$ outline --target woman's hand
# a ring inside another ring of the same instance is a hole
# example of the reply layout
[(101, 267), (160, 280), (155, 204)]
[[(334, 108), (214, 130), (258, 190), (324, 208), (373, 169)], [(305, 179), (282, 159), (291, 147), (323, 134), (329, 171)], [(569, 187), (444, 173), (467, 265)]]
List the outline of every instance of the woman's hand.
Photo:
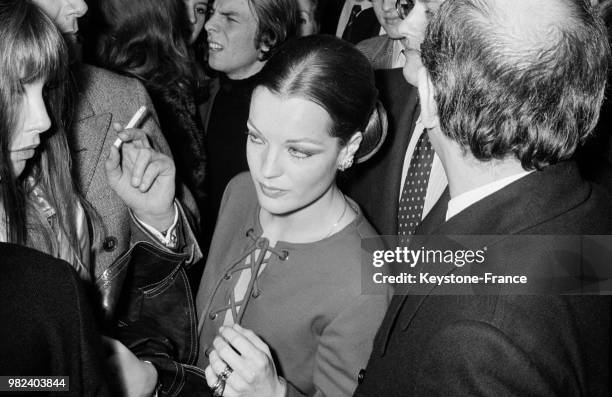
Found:
[(111, 381), (124, 397), (149, 397), (153, 395), (157, 384), (158, 374), (156, 369), (151, 363), (142, 361), (135, 356), (127, 347), (117, 340), (104, 336), (103, 339), (105, 345), (110, 354), (107, 358), (107, 367), (109, 371)]
[(231, 327), (221, 326), (219, 334), (213, 341), (214, 348), (209, 355), (210, 363), (205, 370), (207, 382), (210, 387), (216, 385), (222, 373), (227, 375), (223, 395), (225, 397), (284, 397), (286, 390), (285, 380), (277, 375), (276, 369), (268, 346), (252, 331), (235, 324)]
[(114, 127), (118, 132), (118, 137), (122, 140), (121, 151), (114, 145), (110, 148), (110, 153), (105, 165), (108, 182), (111, 187), (140, 220), (152, 226), (159, 231), (167, 230), (174, 222), (175, 166), (171, 158), (153, 149), (150, 145), (146, 133), (141, 129), (135, 129), (123, 130), (121, 124), (115, 123)]

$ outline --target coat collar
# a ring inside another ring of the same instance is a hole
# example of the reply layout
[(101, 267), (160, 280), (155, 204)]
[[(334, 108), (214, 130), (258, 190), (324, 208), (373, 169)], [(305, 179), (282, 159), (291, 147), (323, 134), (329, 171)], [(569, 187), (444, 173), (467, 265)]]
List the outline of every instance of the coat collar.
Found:
[[(426, 218), (419, 230), (424, 230), (439, 238), (452, 235), (483, 235), (484, 240), (480, 241), (483, 245), (490, 245), (507, 235), (520, 234), (530, 228), (554, 218), (585, 202), (591, 194), (592, 188), (590, 184), (583, 180), (575, 163), (569, 161), (546, 167), (541, 171), (536, 171), (524, 177), (476, 203), (442, 224), (431, 219), (437, 216), (435, 209)], [(385, 319), (379, 331), (383, 336), (379, 354), (384, 355), (393, 329), (397, 323), (403, 330), (407, 329), (424, 301), (435, 287), (430, 285), (419, 285), (405, 291), (404, 295), (396, 295), (391, 302)], [(456, 268), (453, 263), (440, 267), (439, 275), (447, 275)], [(398, 324), (400, 311), (406, 313)], [(424, 237), (423, 243), (427, 244), (428, 239)]]
[(592, 186), (581, 178), (577, 165), (571, 160), (547, 167), (540, 171), (536, 171), (507, 186), (495, 193), (470, 206), (440, 226), (434, 233), (447, 235), (454, 234), (518, 234), (529, 228), (552, 219), (583, 203), (591, 194)]
[(393, 46), (394, 40), (387, 35), (382, 35), (372, 39), (372, 46), (376, 49), (372, 55), (374, 69), (390, 69), (393, 63)]

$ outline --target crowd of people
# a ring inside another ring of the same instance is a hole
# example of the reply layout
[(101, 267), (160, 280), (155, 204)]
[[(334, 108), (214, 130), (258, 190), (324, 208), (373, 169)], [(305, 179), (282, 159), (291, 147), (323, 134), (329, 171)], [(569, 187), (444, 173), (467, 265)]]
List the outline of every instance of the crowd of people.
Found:
[[(499, 272), (528, 271), (535, 257), (538, 268), (567, 271), (584, 265), (582, 257), (565, 258), (562, 265), (550, 253), (551, 246), (517, 246), (511, 236), (612, 235), (612, 140), (606, 95), (610, 55), (608, 24), (612, 1), (578, 0), (137, 0), (0, 0), (0, 271), (0, 376), (69, 376), (69, 396), (222, 396), (226, 397), (520, 395), (609, 396), (611, 388), (611, 292), (602, 287), (586, 295), (496, 293), (461, 295), (449, 286), (384, 285), (376, 294), (364, 292), (363, 241), (385, 248), (381, 235), (436, 245), (432, 236), (475, 235), (481, 244), (503, 254), (485, 264)], [(476, 267), (450, 265), (439, 274), (470, 274)]]

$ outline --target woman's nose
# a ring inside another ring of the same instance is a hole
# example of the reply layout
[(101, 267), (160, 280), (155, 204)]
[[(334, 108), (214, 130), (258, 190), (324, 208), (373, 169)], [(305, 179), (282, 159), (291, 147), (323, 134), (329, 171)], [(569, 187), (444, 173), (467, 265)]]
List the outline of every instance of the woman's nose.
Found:
[(85, 15), (88, 10), (87, 4), (86, 4), (84, 0), (70, 0), (73, 8), (78, 17), (81, 17)]
[(30, 119), (31, 121), (28, 130), (36, 132), (39, 134), (48, 130), (51, 126), (51, 121), (46, 108), (44, 101), (41, 100), (37, 103), (33, 104), (30, 111)]
[(262, 176), (266, 178), (270, 178), (275, 177), (281, 174), (281, 170), (280, 163), (277, 152), (269, 149), (263, 153), (263, 157), (261, 165), (261, 170)]

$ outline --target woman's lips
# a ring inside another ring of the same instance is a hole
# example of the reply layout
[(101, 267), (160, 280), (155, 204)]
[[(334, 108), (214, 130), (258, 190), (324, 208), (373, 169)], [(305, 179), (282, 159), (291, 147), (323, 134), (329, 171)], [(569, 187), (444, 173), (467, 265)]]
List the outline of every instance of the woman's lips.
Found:
[(27, 160), (35, 156), (35, 148), (29, 148), (27, 149), (23, 149), (11, 152), (13, 159), (18, 161), (21, 160)]
[(283, 196), (287, 192), (286, 190), (275, 188), (277, 187), (268, 186), (262, 183), (259, 183), (262, 193), (266, 196), (270, 198), (277, 198)]
[(31, 158), (35, 155), (35, 151), (39, 144), (31, 144), (33, 145), (26, 146), (15, 150), (11, 150), (11, 155), (16, 159), (27, 159)]

